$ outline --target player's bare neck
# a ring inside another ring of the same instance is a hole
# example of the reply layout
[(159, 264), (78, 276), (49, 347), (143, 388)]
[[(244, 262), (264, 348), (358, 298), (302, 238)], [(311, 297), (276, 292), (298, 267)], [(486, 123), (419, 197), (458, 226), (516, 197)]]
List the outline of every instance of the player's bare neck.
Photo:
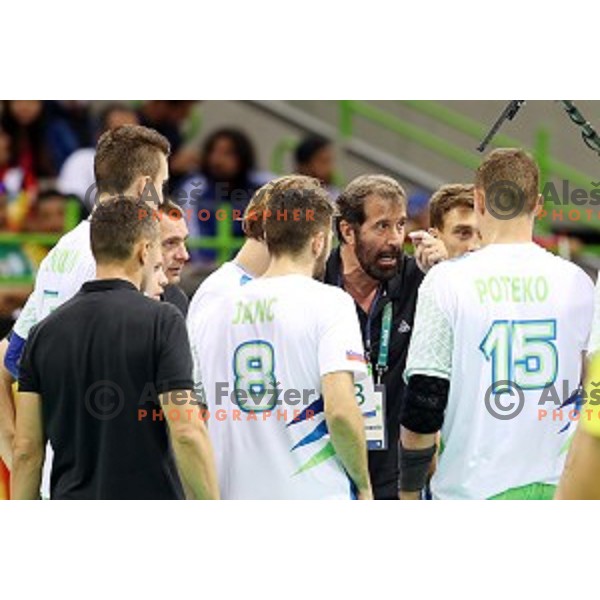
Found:
[(295, 260), (289, 257), (283, 256), (282, 257), (272, 258), (268, 268), (262, 277), (276, 277), (296, 274), (311, 277), (313, 276), (314, 265), (312, 263), (299, 260)]
[(236, 256), (235, 261), (240, 267), (250, 275), (254, 277), (259, 277), (263, 275), (269, 266), (270, 259), (267, 251), (264, 247), (263, 243), (253, 239), (247, 239)]
[(141, 277), (136, 273), (131, 273), (125, 266), (118, 264), (106, 264), (104, 265), (98, 264), (96, 268), (96, 280), (120, 279), (131, 282), (136, 287), (140, 290), (141, 284)]
[(532, 226), (530, 222), (519, 223), (515, 220), (511, 223), (511, 227), (505, 227), (503, 226), (491, 228), (482, 231), (482, 245), (499, 244), (511, 244), (530, 243), (533, 241), (532, 232)]
[(369, 312), (379, 286), (379, 281), (370, 277), (362, 268), (359, 262), (351, 248), (344, 245), (341, 248), (340, 254), (342, 261), (342, 280), (344, 289), (352, 296), (355, 301), (365, 312)]

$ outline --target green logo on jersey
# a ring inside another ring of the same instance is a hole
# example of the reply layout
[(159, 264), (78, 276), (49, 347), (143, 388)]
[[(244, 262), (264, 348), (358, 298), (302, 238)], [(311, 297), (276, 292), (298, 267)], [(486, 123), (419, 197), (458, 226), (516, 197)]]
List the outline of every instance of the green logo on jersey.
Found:
[(505, 276), (495, 276), (485, 279), (479, 278), (475, 280), (475, 285), (481, 305), (488, 302), (499, 303), (511, 302), (515, 303), (539, 303), (543, 302), (547, 299), (549, 291), (549, 285), (547, 279), (542, 276), (519, 277)]
[(232, 324), (252, 324), (270, 322), (274, 320), (275, 316), (273, 310), (273, 305), (277, 299), (275, 298), (257, 300), (246, 303), (240, 301), (237, 304), (237, 310)]
[(80, 251), (74, 250), (55, 250), (50, 254), (48, 255), (49, 263), (49, 270), (55, 273), (63, 274), (64, 273), (68, 273), (72, 271), (80, 255)]

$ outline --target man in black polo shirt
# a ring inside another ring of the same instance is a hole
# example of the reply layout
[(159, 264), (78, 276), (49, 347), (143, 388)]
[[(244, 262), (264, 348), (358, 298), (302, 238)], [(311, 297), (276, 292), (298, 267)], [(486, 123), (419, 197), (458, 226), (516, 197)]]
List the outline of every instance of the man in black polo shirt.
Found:
[(34, 327), (28, 338), (20, 367), (13, 473), (13, 494), (16, 499), (38, 498), (45, 444), (48, 438), (54, 450), (51, 481), (52, 499), (178, 499), (184, 497), (182, 482), (191, 498), (215, 498), (218, 493), (211, 446), (192, 394), (192, 360), (184, 320), (178, 310), (170, 304), (157, 302), (141, 294), (155, 269), (163, 268), (158, 223), (142, 201), (121, 198), (109, 200), (97, 206), (91, 221), (91, 246), (97, 265), (97, 279), (83, 284), (81, 291)]
[(415, 311), (418, 288), (423, 278), (423, 270), (447, 256), (442, 243), (432, 238), (420, 246), (418, 251), (419, 265), (416, 260), (403, 254), (406, 216), (406, 195), (401, 186), (392, 178), (381, 175), (367, 175), (356, 178), (348, 185), (337, 200), (338, 212), (337, 232), (341, 247), (333, 252), (328, 262), (325, 282), (344, 288), (354, 299), (361, 326), (365, 348), (371, 366), (375, 384), (382, 384), (385, 388), (385, 449), (370, 450), (369, 455), (369, 469), (375, 499), (398, 499), (398, 451), (401, 404), (404, 392), (403, 374)]

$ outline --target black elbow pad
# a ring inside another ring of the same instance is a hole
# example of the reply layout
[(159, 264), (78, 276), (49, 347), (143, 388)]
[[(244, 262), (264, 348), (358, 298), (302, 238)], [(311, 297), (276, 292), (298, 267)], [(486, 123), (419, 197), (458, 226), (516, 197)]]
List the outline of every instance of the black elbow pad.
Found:
[(401, 424), (410, 431), (421, 434), (430, 434), (435, 433), (441, 429), (448, 400), (449, 384), (448, 380), (441, 378), (422, 375), (415, 375), (410, 377), (406, 391), (404, 407), (401, 418)]

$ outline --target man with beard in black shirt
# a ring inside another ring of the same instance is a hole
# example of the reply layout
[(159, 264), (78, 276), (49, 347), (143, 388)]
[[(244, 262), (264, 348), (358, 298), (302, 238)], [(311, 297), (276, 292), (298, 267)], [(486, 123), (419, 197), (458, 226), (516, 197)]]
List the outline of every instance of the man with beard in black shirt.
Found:
[[(380, 433), (381, 442), (374, 441), (369, 452), (369, 470), (375, 499), (398, 499), (398, 452), (401, 406), (405, 386), (402, 378), (413, 324), (418, 289), (426, 270), (447, 256), (443, 243), (433, 238), (417, 236), (415, 258), (404, 255), (406, 211), (406, 195), (402, 187), (392, 178), (382, 175), (365, 175), (357, 178), (348, 185), (337, 200), (338, 213), (337, 230), (340, 246), (328, 260), (325, 282), (344, 288), (354, 299), (361, 326), (365, 348), (375, 384), (385, 388), (383, 429)], [(359, 401), (362, 390), (356, 390)]]

